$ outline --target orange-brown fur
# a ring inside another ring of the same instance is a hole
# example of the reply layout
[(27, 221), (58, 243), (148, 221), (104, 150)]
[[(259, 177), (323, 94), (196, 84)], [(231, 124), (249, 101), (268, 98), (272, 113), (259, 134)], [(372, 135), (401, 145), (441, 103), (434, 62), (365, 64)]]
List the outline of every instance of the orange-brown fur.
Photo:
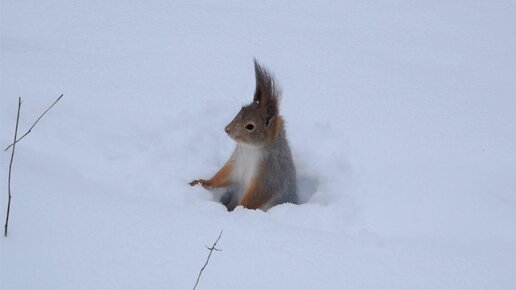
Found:
[(240, 203), (240, 204), (246, 208), (251, 209), (256, 209), (260, 208), (266, 204), (269, 200), (271, 195), (265, 194), (258, 195), (259, 189), (259, 181), (257, 178), (253, 178), (250, 182), (248, 187), (245, 192)]
[(283, 118), (280, 116), (279, 116), (274, 119), (274, 127), (273, 134), (274, 138), (277, 138), (279, 133), (283, 127)]

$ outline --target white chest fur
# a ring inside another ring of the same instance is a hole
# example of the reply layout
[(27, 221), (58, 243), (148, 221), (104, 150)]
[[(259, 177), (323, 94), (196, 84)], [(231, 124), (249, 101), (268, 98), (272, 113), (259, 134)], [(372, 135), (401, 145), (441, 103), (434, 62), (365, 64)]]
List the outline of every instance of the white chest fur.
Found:
[(261, 148), (253, 145), (239, 143), (236, 147), (233, 157), (234, 161), (234, 168), (232, 173), (232, 177), (233, 181), (239, 184), (242, 191), (246, 189), (252, 177), (255, 176), (259, 163), (261, 159)]

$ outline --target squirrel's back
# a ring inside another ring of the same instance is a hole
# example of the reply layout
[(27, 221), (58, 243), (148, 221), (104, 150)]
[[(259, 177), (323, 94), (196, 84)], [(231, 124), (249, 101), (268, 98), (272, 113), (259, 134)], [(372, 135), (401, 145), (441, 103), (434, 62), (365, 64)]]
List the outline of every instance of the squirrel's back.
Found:
[(270, 147), (263, 151), (265, 152), (262, 161), (262, 167), (259, 173), (266, 188), (277, 191), (266, 205), (266, 209), (279, 204), (287, 202), (297, 204), (298, 202), (296, 180), (296, 172), (291, 153), (290, 147), (286, 138), (286, 134), (284, 128), (281, 128), (276, 142), (269, 144)]

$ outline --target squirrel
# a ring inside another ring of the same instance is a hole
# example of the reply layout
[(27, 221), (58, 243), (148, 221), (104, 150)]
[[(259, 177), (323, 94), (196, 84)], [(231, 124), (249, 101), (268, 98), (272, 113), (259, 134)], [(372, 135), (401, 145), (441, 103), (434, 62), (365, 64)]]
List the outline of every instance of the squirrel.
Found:
[(265, 211), (276, 205), (287, 202), (297, 204), (298, 200), (296, 184), (296, 172), (287, 138), (283, 119), (279, 114), (279, 104), (281, 91), (273, 74), (254, 60), (256, 87), (252, 103), (243, 107), (230, 123), (225, 128), (225, 132), (236, 142), (236, 146), (230, 158), (220, 170), (210, 179), (197, 179), (190, 182), (191, 187), (199, 184), (207, 189), (228, 188), (219, 200), (231, 211), (239, 205), (249, 209), (260, 209)]

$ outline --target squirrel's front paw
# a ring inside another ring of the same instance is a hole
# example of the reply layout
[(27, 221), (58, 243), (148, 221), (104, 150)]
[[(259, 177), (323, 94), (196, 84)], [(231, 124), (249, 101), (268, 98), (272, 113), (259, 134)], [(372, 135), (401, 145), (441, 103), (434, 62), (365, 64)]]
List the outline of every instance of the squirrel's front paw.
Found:
[(194, 180), (188, 184), (191, 186), (194, 186), (198, 184), (201, 184), (204, 188), (208, 189), (212, 189), (213, 188), (210, 182), (206, 180), (202, 179), (197, 179), (199, 180)]
[(194, 186), (198, 184), (198, 182), (199, 184), (201, 180), (194, 180), (190, 182), (189, 183), (190, 186)]

